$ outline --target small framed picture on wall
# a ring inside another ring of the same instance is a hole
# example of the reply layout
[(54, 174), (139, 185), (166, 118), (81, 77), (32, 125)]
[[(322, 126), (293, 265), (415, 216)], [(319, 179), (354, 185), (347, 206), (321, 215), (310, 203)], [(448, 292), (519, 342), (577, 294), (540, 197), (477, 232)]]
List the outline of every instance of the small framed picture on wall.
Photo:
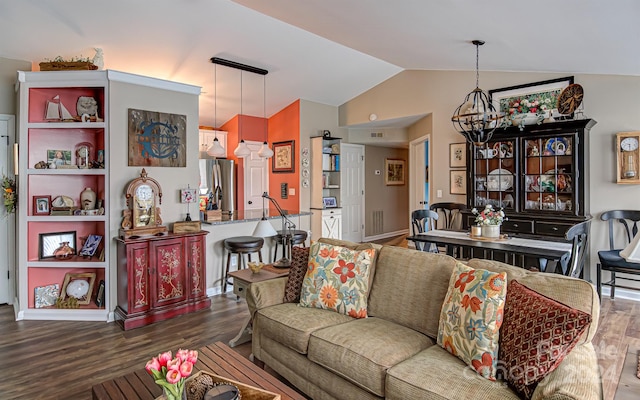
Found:
[(450, 168), (462, 168), (466, 167), (466, 143), (453, 143), (449, 145), (450, 147), (450, 161), (449, 159)]
[(466, 193), (466, 179), (465, 175), (467, 170), (450, 170), (450, 194), (465, 195)]

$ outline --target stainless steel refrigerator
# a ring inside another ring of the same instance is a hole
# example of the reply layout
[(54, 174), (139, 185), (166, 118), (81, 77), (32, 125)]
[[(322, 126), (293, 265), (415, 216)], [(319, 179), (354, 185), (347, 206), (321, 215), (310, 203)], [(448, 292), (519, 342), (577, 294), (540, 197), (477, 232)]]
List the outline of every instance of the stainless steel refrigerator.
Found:
[(216, 205), (214, 209), (220, 209), (224, 213), (232, 213), (237, 210), (236, 201), (236, 172), (234, 160), (208, 159), (200, 159), (200, 173), (201, 177), (200, 188), (200, 194), (208, 196), (211, 202)]

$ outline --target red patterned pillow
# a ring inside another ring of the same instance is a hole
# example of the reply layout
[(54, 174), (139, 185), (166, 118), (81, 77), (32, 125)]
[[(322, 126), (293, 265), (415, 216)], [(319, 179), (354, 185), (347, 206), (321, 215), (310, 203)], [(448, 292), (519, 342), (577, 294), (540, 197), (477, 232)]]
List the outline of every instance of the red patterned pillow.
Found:
[(302, 285), (308, 266), (309, 252), (309, 248), (294, 246), (292, 250), (292, 260), (287, 282), (285, 287), (285, 291), (283, 301), (286, 303), (299, 303)]
[(591, 315), (569, 307), (545, 296), (515, 281), (511, 281), (508, 285), (503, 324), (500, 331), (498, 373), (523, 398), (530, 399), (538, 383), (546, 376), (557, 368), (564, 358), (575, 346), (591, 321)]

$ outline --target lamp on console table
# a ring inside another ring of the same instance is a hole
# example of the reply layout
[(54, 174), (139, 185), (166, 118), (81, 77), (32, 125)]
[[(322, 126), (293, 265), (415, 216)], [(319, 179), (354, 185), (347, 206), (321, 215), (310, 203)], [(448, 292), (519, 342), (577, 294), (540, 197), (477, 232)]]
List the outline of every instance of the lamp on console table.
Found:
[(286, 256), (291, 254), (293, 243), (293, 231), (297, 226), (286, 216), (287, 214), (281, 207), (274, 198), (270, 197), (267, 192), (262, 193), (263, 203), (263, 216), (254, 230), (253, 236), (268, 237), (275, 236), (278, 234), (267, 220), (265, 214), (264, 199), (270, 200), (282, 218), (282, 226), (284, 231), (283, 240), (283, 246), (285, 249), (285, 256), (274, 263), (274, 267), (287, 268), (291, 266), (291, 260)]

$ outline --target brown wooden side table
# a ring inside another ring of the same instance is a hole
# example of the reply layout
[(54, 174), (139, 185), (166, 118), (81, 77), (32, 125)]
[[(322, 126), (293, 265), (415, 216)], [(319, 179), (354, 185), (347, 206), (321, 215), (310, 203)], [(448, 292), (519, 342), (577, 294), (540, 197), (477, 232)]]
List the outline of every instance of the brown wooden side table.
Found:
[[(254, 274), (250, 269), (243, 269), (235, 271), (229, 273), (229, 276), (233, 278), (233, 291), (235, 295), (241, 298), (246, 298), (246, 294), (250, 285), (254, 283), (287, 276), (289, 273), (289, 268), (277, 268), (270, 264), (266, 264), (259, 272)], [(251, 340), (251, 316), (248, 316), (244, 322), (239, 332), (234, 338), (229, 341), (229, 346), (232, 347), (245, 343)]]

